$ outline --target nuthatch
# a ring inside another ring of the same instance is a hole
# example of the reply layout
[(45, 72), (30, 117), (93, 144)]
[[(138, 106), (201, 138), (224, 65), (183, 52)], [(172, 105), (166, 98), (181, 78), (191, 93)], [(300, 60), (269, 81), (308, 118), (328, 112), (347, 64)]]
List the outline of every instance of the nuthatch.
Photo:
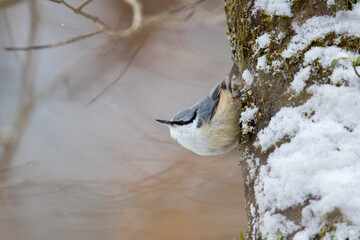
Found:
[(240, 117), (240, 104), (233, 98), (232, 93), (231, 80), (235, 66), (235, 65), (230, 73), (220, 84), (210, 91), (209, 95), (193, 106), (178, 113), (170, 121), (164, 120), (155, 120), (168, 126), (170, 130), (171, 137), (175, 139), (184, 147), (200, 155), (216, 155), (225, 153), (235, 149), (239, 141), (240, 133), (239, 119)]

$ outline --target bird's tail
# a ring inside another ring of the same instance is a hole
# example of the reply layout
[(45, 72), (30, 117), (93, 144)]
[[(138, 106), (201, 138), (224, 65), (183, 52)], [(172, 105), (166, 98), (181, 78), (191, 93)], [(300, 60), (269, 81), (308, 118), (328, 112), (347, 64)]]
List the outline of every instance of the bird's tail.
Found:
[(232, 80), (236, 75), (238, 71), (238, 68), (236, 63), (234, 63), (229, 73), (222, 82), (222, 87), (223, 89), (227, 89), (231, 94), (232, 92), (232, 86), (231, 82)]
[(219, 96), (221, 90), (224, 89), (228, 91), (232, 94), (233, 94), (232, 83), (232, 79), (237, 77), (238, 72), (238, 68), (236, 64), (234, 63), (229, 73), (220, 84), (219, 84), (210, 91), (209, 96), (214, 100), (216, 100)]

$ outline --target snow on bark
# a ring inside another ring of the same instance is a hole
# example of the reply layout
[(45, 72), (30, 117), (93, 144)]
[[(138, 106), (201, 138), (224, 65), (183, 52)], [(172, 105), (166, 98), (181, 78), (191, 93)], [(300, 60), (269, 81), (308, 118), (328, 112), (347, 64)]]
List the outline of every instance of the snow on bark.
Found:
[[(243, 136), (240, 146), (244, 154), (242, 162), (246, 177), (245, 182), (249, 222), (248, 237), (252, 239), (276, 239), (280, 237), (295, 239), (327, 238), (342, 239), (359, 239), (360, 233), (360, 76), (360, 4), (355, 1), (337, 1), (317, 2), (313, 5), (313, 1), (286, 1), (254, 0), (248, 2), (229, 0), (224, 3), (228, 18), (229, 34), (234, 60), (239, 66), (239, 78), (245, 82), (251, 82), (252, 86), (247, 95), (241, 99), (244, 103), (242, 118), (240, 122), (245, 122), (247, 138)], [(248, 84), (243, 84), (243, 89), (248, 88)], [(248, 117), (251, 121), (245, 121)]]

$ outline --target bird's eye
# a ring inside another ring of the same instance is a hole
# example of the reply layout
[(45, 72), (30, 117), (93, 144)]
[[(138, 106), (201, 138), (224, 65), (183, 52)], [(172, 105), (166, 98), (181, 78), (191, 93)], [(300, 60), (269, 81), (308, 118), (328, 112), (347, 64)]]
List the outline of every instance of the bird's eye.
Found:
[(173, 121), (171, 122), (176, 125), (181, 125), (179, 126), (189, 124), (193, 122), (196, 118), (197, 114), (197, 111), (194, 111), (194, 113), (192, 117), (191, 118), (191, 119), (185, 121), (181, 120), (175, 121), (177, 120)]

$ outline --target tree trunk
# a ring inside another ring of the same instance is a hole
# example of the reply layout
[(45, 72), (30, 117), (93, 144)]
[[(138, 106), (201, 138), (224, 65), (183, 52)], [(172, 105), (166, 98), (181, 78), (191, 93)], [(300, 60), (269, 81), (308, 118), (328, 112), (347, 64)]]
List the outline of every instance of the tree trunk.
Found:
[[(240, 120), (242, 131), (239, 147), (243, 154), (241, 163), (245, 184), (246, 208), (248, 219), (248, 239), (270, 239), (286, 237), (292, 239), (317, 239), (325, 237), (357, 239), (360, 235), (360, 214), (360, 194), (358, 188), (352, 185), (358, 183), (360, 164), (359, 138), (360, 114), (360, 93), (359, 58), (360, 40), (360, 4), (355, 0), (316, 1), (304, 0), (297, 1), (283, 0), (276, 1), (264, 0), (225, 0), (225, 10), (227, 17), (229, 39), (231, 46), (232, 58), (238, 69), (234, 81), (242, 107), (242, 116)], [(355, 171), (347, 171), (348, 167)]]

